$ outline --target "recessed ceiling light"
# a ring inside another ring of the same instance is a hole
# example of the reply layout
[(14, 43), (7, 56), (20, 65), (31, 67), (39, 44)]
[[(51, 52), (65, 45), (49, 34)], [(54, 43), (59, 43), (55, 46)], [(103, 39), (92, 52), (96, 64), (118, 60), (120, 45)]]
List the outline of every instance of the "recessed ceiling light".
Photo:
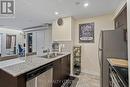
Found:
[(58, 15), (59, 13), (60, 12), (55, 12), (55, 15)]
[(89, 4), (88, 3), (84, 3), (84, 7), (87, 7)]
[(74, 4), (79, 5), (80, 5), (80, 2), (77, 2)]

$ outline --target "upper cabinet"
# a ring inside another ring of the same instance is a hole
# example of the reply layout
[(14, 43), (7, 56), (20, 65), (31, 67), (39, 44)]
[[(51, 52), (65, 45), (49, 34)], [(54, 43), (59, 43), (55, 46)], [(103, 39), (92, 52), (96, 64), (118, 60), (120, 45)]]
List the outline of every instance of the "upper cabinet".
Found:
[(47, 28), (49, 29), (43, 29), (42, 27), (40, 31), (40, 29), (38, 30), (25, 32), (27, 33), (27, 36), (30, 35), (27, 39), (27, 43), (26, 41), (27, 45), (27, 50), (26, 48), (27, 52), (28, 53), (33, 52), (37, 52), (37, 54), (42, 54), (42, 51), (48, 49), (46, 48), (50, 48), (51, 47), (52, 39), (52, 28), (50, 27)]
[(127, 6), (125, 6), (115, 19), (115, 29), (127, 29)]
[(59, 20), (54, 21), (52, 25), (52, 40), (55, 41), (71, 41), (73, 37), (72, 38), (73, 34), (72, 36), (73, 21), (72, 17), (67, 17), (63, 18)]

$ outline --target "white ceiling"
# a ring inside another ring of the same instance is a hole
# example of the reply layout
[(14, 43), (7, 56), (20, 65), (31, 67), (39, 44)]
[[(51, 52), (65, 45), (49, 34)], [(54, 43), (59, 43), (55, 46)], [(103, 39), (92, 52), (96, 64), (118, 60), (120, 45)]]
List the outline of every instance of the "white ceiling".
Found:
[[(15, 18), (0, 18), (0, 26), (2, 27), (4, 26), (16, 29), (22, 29), (28, 27), (40, 25), (49, 22), (51, 22), (59, 17), (72, 16), (77, 19), (80, 18), (86, 18), (101, 15), (112, 13), (118, 6), (122, 0), (15, 0), (16, 8)], [(83, 4), (87, 2), (90, 5), (86, 8), (83, 7)], [(56, 11), (59, 12), (59, 15), (54, 15), (55, 10)], [(80, 2), (81, 3), (77, 5), (75, 4), (76, 2)]]

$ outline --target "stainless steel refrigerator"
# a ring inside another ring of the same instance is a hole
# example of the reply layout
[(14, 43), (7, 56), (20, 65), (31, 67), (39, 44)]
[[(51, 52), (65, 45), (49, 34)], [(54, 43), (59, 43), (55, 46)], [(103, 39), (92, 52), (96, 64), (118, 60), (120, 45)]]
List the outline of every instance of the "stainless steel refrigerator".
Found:
[(124, 30), (120, 30), (116, 29), (118, 30), (111, 30), (101, 31), (99, 42), (98, 53), (100, 66), (100, 70), (101, 82), (100, 80), (101, 84), (101, 87), (109, 87), (109, 64), (107, 60), (108, 57), (121, 58), (127, 59), (127, 43), (124, 38)]

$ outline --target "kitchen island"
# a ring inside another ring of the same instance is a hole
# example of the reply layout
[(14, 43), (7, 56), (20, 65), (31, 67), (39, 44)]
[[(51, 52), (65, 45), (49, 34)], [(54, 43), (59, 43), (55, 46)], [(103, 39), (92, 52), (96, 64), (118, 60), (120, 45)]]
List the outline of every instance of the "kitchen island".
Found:
[[(17, 64), (5, 67), (2, 67), (0, 70), (0, 87), (26, 87), (26, 83), (27, 79), (26, 76), (28, 72), (29, 74), (29, 72), (39, 68), (39, 67), (43, 67), (47, 65), (48, 64), (52, 64), (53, 72), (53, 78), (54, 82), (56, 80), (62, 81), (68, 78), (66, 77), (69, 77), (70, 73), (70, 54), (69, 52), (65, 52), (61, 54), (64, 54), (59, 56), (58, 56), (54, 58), (46, 59), (48, 58), (42, 58), (39, 56), (35, 55), (26, 57), (27, 58), (21, 58), (21, 59), (26, 61), (18, 64)], [(52, 83), (53, 85), (53, 87), (59, 87), (63, 84), (61, 83)]]

